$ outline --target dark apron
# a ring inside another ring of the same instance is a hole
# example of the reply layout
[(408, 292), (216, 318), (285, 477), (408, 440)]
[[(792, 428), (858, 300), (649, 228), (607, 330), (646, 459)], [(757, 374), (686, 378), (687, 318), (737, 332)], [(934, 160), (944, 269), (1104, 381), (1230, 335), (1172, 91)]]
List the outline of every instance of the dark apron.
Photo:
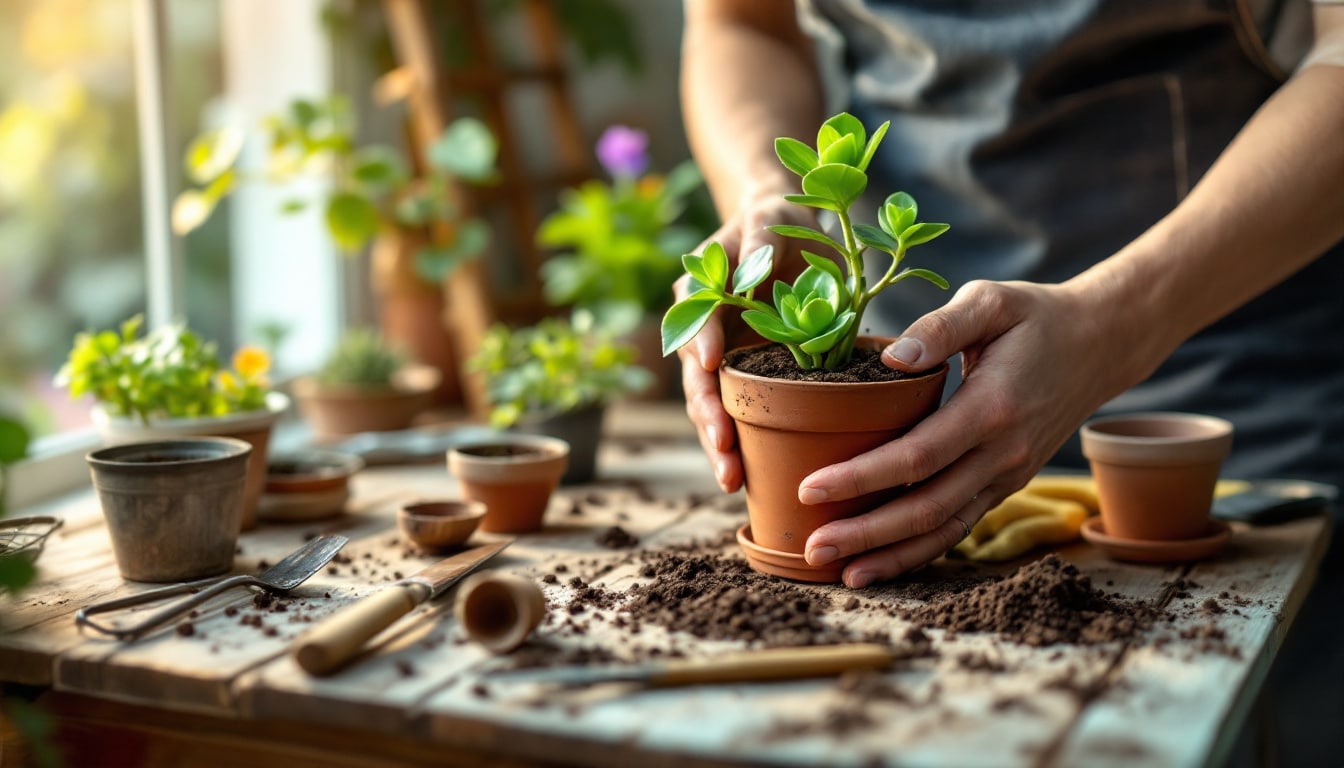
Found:
[[(1233, 0), (920, 0), (907, 2), (813, 1), (813, 12), (843, 34), (839, 61), (850, 90), (841, 104), (871, 127), (890, 119), (893, 125), (872, 167), (874, 194), (903, 189), (917, 197), (923, 218), (952, 223), (949, 234), (911, 253), (911, 264), (937, 270), (957, 286), (974, 279), (1062, 282), (1117, 251), (1174, 208), (1277, 85), (1243, 7)], [(1108, 404), (1101, 411), (1182, 410), (1218, 415), (1233, 421), (1238, 431), (1225, 474), (1238, 477), (1289, 476), (1341, 483), (1344, 466), (1344, 249), (1339, 248), (1183, 344), (1151, 378)], [(875, 332), (898, 334), (918, 316), (944, 303), (950, 294), (911, 280), (874, 301), (864, 325)], [(1051, 464), (1085, 467), (1075, 437)], [(871, 218), (873, 200), (857, 215)]]

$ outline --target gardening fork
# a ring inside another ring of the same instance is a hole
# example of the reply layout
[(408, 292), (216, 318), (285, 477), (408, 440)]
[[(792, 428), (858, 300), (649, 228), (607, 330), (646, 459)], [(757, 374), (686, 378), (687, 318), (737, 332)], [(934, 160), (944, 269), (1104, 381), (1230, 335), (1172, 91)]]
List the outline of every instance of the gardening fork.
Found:
[[(151, 590), (134, 595), (89, 606), (78, 611), (75, 617), (76, 623), (118, 639), (130, 639), (158, 626), (229, 589), (241, 586), (257, 586), (272, 592), (287, 592), (305, 581), (329, 562), (348, 541), (347, 537), (339, 535), (325, 535), (313, 539), (258, 576), (243, 574), (221, 579), (213, 578), (179, 584)], [(127, 627), (116, 627), (95, 622), (89, 616), (96, 614), (123, 609), (188, 592), (196, 592), (191, 597), (171, 604), (138, 623)]]

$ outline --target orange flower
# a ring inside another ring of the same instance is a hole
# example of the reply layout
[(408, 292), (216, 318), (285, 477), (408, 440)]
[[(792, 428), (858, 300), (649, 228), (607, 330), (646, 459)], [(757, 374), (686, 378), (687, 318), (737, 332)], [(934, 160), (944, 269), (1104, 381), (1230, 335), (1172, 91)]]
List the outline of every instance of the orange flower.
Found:
[(244, 346), (237, 351), (233, 358), (233, 367), (244, 380), (253, 380), (263, 375), (269, 370), (271, 361), (269, 355), (263, 350), (254, 346)]
[(664, 178), (656, 174), (650, 174), (640, 179), (637, 183), (636, 192), (640, 197), (649, 198), (655, 197), (662, 192), (664, 184)]

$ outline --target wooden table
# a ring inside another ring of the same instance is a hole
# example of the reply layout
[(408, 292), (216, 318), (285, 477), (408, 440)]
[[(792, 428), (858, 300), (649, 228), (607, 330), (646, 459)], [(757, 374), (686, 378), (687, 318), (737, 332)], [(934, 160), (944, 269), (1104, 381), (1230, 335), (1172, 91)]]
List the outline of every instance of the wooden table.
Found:
[[(87, 490), (27, 512), (64, 515), (68, 522), (46, 547), (37, 583), (17, 600), (0, 601), (0, 682), (55, 712), (73, 764), (299, 766), (493, 764), (678, 765), (699, 764), (1080, 765), (1200, 765), (1220, 762), (1242, 728), (1278, 647), (1314, 577), (1329, 527), (1323, 516), (1259, 530), (1239, 526), (1227, 552), (1214, 561), (1191, 566), (1135, 566), (1111, 562), (1083, 543), (1059, 551), (1107, 589), (1177, 609), (1178, 620), (1125, 644), (1028, 648), (981, 635), (931, 633), (938, 654), (886, 674), (904, 699), (857, 701), (834, 680), (656, 690), (611, 686), (565, 691), (483, 680), (483, 672), (500, 663), (463, 637), (446, 599), (424, 606), (380, 638), (375, 651), (339, 675), (317, 680), (298, 669), (286, 652), (290, 642), (316, 619), (430, 562), (397, 541), (393, 512), (404, 499), (455, 494), (455, 482), (436, 464), (371, 469), (358, 476), (348, 514), (330, 521), (263, 526), (243, 536), (236, 569), (250, 572), (281, 557), (318, 531), (348, 534), (350, 562), (321, 572), (296, 591), (295, 611), (266, 615), (263, 627), (240, 625), (237, 612), (253, 598), (245, 590), (205, 607), (186, 637), (171, 627), (129, 645), (82, 633), (71, 618), (79, 606), (144, 589), (119, 579), (96, 500)], [(540, 577), (561, 565), (595, 584), (619, 589), (641, 580), (629, 552), (604, 549), (595, 542), (598, 532), (616, 523), (640, 537), (642, 550), (717, 538), (745, 520), (741, 497), (720, 494), (678, 407), (637, 405), (618, 411), (601, 458), (602, 484), (562, 489), (552, 503), (545, 533), (521, 538), (491, 566)], [(536, 640), (566, 648), (601, 646), (620, 653), (628, 634), (607, 615), (581, 636), (552, 621), (537, 631)], [(733, 648), (645, 625), (640, 643), (699, 655)], [(899, 638), (908, 626), (878, 613), (835, 608), (826, 620)], [(1251, 598), (1249, 605), (1209, 618), (1188, 609), (1227, 590)], [(1226, 635), (1215, 651), (1172, 637), (1212, 624)], [(869, 723), (839, 736), (825, 723), (860, 708)], [(900, 588), (857, 593), (864, 605), (901, 602)], [(558, 612), (574, 591), (562, 578), (544, 589)], [(806, 587), (843, 602), (853, 594), (839, 587)]]

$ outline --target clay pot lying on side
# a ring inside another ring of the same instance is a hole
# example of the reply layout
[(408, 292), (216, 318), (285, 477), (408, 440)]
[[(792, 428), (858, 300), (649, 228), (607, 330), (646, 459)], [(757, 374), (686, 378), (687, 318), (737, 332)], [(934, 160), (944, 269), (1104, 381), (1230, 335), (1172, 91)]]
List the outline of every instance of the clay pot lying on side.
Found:
[(462, 445), (449, 451), (447, 457), (448, 470), (460, 481), (465, 497), (486, 504), (487, 512), (479, 527), (481, 531), (520, 533), (539, 531), (550, 498), (567, 466), (570, 445), (555, 437), (511, 433)]
[(541, 622), (546, 613), (546, 602), (543, 592), (535, 582), (519, 575), (494, 572), (482, 572), (469, 577), (459, 590), (455, 605), (455, 615), (470, 637), (495, 654), (507, 653), (519, 646)]
[[(802, 559), (806, 541), (813, 531), (826, 523), (866, 512), (897, 496), (901, 489), (889, 489), (846, 500), (806, 506), (797, 499), (802, 480), (817, 469), (855, 457), (901, 436), (939, 406), (948, 368), (946, 362), (930, 372), (886, 382), (839, 383), (794, 381), (747, 374), (727, 364), (719, 369), (723, 405), (735, 422), (743, 464), (752, 547), (744, 543), (749, 562), (758, 570), (800, 580), (838, 581), (846, 560), (814, 568)], [(877, 351), (891, 343), (890, 339), (860, 337), (857, 346)], [(759, 548), (776, 551), (791, 561), (789, 568), (780, 567), (773, 559), (761, 559)]]
[(1084, 424), (1080, 432), (1083, 454), (1088, 458), (1097, 487), (1101, 519), (1107, 535), (1124, 539), (1163, 541), (1200, 538), (1208, 533), (1214, 491), (1222, 463), (1231, 451), (1233, 424), (1220, 418), (1188, 413), (1144, 413), (1095, 419)]
[(244, 501), (251, 444), (238, 439), (207, 437), (128, 444), (95, 450), (86, 457), (109, 531), (118, 567), (124, 578), (138, 581), (161, 582), (186, 581), (227, 573), (232, 567)]

